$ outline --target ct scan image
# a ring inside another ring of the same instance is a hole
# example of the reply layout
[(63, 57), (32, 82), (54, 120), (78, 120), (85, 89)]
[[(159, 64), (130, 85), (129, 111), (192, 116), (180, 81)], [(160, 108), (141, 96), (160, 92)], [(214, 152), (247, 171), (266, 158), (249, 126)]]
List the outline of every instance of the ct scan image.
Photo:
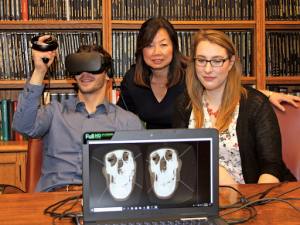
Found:
[(153, 191), (156, 196), (161, 199), (167, 199), (171, 197), (175, 192), (177, 188), (178, 181), (180, 180), (180, 172), (182, 164), (181, 158), (179, 159), (177, 150), (170, 148), (160, 148), (151, 152), (149, 156), (149, 170), (150, 174), (151, 184), (153, 188)]
[(141, 150), (138, 145), (130, 144), (108, 144), (101, 146), (96, 146), (91, 151), (90, 174), (91, 178), (90, 189), (90, 200), (91, 208), (104, 207), (111, 207), (130, 206), (138, 204), (139, 201), (142, 194), (143, 186), (143, 162)]
[(103, 174), (106, 180), (107, 188), (112, 198), (117, 201), (123, 201), (127, 200), (130, 196), (134, 188), (136, 175), (136, 163), (133, 152), (129, 150), (125, 149), (119, 149), (121, 150), (116, 150), (108, 152), (103, 158), (104, 166), (102, 169)]
[(197, 162), (194, 149), (197, 147), (190, 144), (179, 143), (173, 142), (175, 143), (156, 143), (148, 146), (145, 166), (147, 166), (145, 173), (147, 193), (150, 200), (153, 204), (171, 205), (175, 203), (183, 203), (191, 200), (196, 193), (197, 181)]

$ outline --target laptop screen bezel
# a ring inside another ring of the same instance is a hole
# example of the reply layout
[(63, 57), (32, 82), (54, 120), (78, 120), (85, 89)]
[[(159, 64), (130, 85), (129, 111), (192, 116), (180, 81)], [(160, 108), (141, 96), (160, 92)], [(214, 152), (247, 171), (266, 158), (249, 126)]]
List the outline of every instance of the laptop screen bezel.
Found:
[[(169, 139), (178, 141), (179, 140), (199, 140), (207, 139), (211, 140), (211, 149), (212, 153), (211, 157), (212, 179), (211, 183), (212, 185), (212, 195), (213, 203), (211, 207), (198, 207), (163, 209), (145, 211), (143, 210), (123, 213), (114, 213), (114, 215), (107, 213), (96, 213), (90, 212), (89, 193), (90, 188), (89, 175), (89, 162), (90, 152), (89, 144), (98, 143), (99, 140), (91, 138), (87, 135), (93, 134), (98, 132), (88, 132), (84, 134), (82, 142), (83, 144), (83, 210), (84, 222), (114, 221), (118, 220), (122, 221), (128, 220), (154, 218), (152, 219), (163, 217), (170, 218), (174, 217), (178, 218), (187, 217), (212, 216), (217, 216), (219, 212), (219, 194), (218, 151), (219, 153), (218, 139), (219, 135), (217, 129), (166, 129), (164, 130), (122, 131), (115, 131), (110, 133), (111, 137), (105, 139), (105, 142), (110, 141), (114, 142), (122, 140), (128, 142), (128, 140), (134, 141), (138, 141)], [(120, 217), (116, 219), (116, 214)]]

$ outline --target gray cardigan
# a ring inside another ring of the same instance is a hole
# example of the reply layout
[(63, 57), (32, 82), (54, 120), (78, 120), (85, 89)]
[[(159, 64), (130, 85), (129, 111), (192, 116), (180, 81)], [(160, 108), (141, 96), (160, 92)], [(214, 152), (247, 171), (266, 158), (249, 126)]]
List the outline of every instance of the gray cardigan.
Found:
[[(243, 175), (246, 183), (257, 183), (261, 174), (270, 174), (276, 177), (281, 181), (297, 181), (294, 176), (286, 166), (282, 159), (281, 138), (280, 129), (276, 115), (267, 97), (258, 91), (249, 87), (245, 87), (248, 93), (248, 98), (241, 97), (240, 104), (239, 114), (237, 122), (237, 133), (240, 152)], [(191, 115), (191, 108), (186, 109), (190, 101), (187, 91), (185, 91), (176, 99), (173, 117), (173, 128), (188, 128), (190, 115)]]

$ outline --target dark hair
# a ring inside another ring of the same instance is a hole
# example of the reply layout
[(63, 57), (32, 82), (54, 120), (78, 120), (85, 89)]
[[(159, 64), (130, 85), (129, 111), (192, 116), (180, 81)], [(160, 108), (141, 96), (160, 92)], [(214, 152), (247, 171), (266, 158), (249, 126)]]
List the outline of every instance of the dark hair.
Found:
[(106, 57), (111, 59), (111, 55), (106, 51), (104, 49), (102, 46), (95, 44), (91, 45), (82, 45), (78, 48), (76, 53), (81, 53), (96, 52), (100, 53), (103, 57)]
[(141, 27), (137, 39), (137, 47), (135, 55), (136, 57), (136, 62), (134, 82), (137, 85), (145, 87), (150, 87), (150, 79), (151, 71), (149, 66), (145, 62), (143, 58), (143, 52), (142, 54), (143, 49), (151, 43), (159, 30), (163, 28), (166, 30), (172, 42), (173, 46), (173, 58), (170, 64), (169, 70), (168, 77), (167, 87), (171, 87), (177, 84), (181, 79), (188, 62), (187, 57), (182, 54), (179, 49), (178, 39), (177, 34), (172, 24), (167, 20), (163, 18), (152, 18), (144, 22)]

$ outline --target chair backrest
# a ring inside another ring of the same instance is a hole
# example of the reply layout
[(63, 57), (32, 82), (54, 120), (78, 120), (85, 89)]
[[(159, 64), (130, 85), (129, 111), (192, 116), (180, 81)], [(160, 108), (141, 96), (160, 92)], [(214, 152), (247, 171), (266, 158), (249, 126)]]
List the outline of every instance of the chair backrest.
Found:
[(287, 103), (283, 103), (284, 109), (285, 107), (285, 112), (280, 111), (279, 109), (274, 106), (273, 107), (278, 119), (279, 124), (281, 132), (282, 140), (282, 149), (283, 159), (287, 166), (291, 171), (299, 182), (300, 180), (300, 103), (298, 103), (298, 108), (295, 107)]
[(26, 181), (25, 186), (27, 194), (28, 193), (32, 193), (35, 191), (36, 187), (41, 175), (42, 161), (43, 150), (42, 152), (43, 145), (42, 142), (42, 138), (36, 139), (30, 139), (29, 137), (28, 142), (27, 160), (26, 173)]

